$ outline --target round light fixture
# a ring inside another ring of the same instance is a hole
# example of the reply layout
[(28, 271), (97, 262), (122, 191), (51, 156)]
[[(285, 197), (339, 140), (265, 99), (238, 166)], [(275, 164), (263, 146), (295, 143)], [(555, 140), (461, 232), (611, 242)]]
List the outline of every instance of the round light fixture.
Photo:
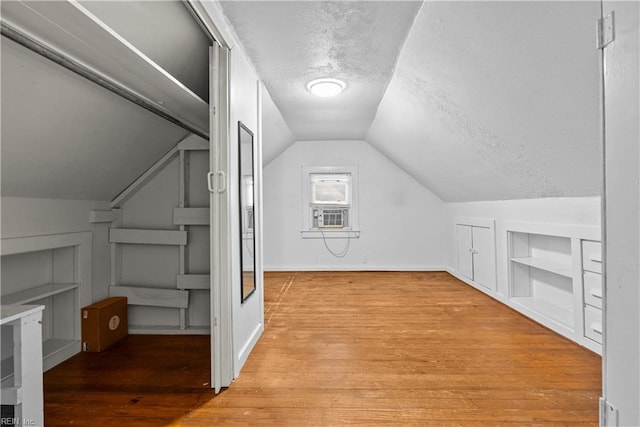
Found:
[(308, 90), (317, 96), (322, 97), (331, 97), (337, 95), (344, 90), (346, 86), (345, 82), (338, 79), (332, 78), (320, 78), (308, 82), (306, 86)]

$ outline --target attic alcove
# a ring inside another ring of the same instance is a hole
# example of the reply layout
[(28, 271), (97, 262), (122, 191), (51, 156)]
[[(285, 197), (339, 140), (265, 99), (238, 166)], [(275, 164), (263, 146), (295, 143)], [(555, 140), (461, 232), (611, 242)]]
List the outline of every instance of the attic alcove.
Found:
[[(208, 142), (192, 133), (207, 136), (209, 124), (209, 38), (182, 2), (2, 2), (2, 239), (17, 239), (25, 260), (31, 260), (29, 240), (38, 235), (67, 236), (89, 231), (94, 235), (89, 265), (82, 265), (82, 276), (76, 275), (81, 298), (75, 297), (75, 308), (129, 290), (133, 321), (143, 325), (151, 323), (151, 332), (175, 333), (189, 329), (189, 333), (209, 333), (209, 238), (208, 193), (204, 178), (209, 169)], [(190, 232), (189, 245), (177, 245), (174, 250), (152, 248), (140, 255), (141, 248), (150, 242), (147, 234), (158, 236)], [(31, 281), (27, 270), (10, 269), (2, 271), (4, 283), (22, 283), (25, 292), (42, 284)], [(120, 226), (153, 229), (139, 240), (136, 234), (125, 230), (119, 238), (112, 222), (115, 218)], [(145, 181), (125, 202), (121, 194), (133, 183), (141, 184), (140, 176), (159, 178)], [(110, 288), (124, 280), (133, 285), (150, 285), (149, 289)], [(190, 205), (203, 209), (206, 220), (191, 218)], [(136, 248), (122, 248), (122, 240), (136, 240)], [(179, 303), (166, 298), (170, 292), (182, 295)], [(45, 317), (56, 323), (56, 314), (45, 308)], [(176, 307), (168, 316), (165, 310), (143, 306)], [(145, 215), (137, 210), (142, 197), (145, 201)], [(116, 200), (120, 211), (111, 215)], [(189, 272), (197, 273), (197, 277), (179, 276)], [(189, 292), (198, 296), (187, 299)], [(65, 359), (57, 357), (54, 365)]]

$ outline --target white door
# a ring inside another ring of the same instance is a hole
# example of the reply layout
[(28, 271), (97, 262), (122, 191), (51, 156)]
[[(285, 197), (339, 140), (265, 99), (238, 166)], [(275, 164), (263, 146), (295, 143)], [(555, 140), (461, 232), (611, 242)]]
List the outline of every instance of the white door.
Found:
[(230, 287), (229, 238), (230, 229), (228, 220), (229, 200), (227, 189), (228, 153), (228, 50), (215, 44), (210, 49), (210, 165), (207, 179), (210, 195), (210, 270), (211, 336), (211, 387), (218, 393), (222, 387), (228, 386), (233, 378), (232, 363), (232, 336)]
[(496, 278), (495, 277), (495, 263), (493, 229), (482, 227), (472, 227), (473, 281), (489, 289), (495, 289)]
[(605, 277), (604, 300), (603, 396), (616, 410), (606, 409), (606, 425), (635, 426), (640, 425), (640, 225), (640, 188), (638, 180), (640, 173), (640, 129), (638, 125), (640, 113), (640, 4), (636, 1), (605, 1), (603, 5), (603, 15), (615, 14), (615, 40), (603, 49), (604, 71), (604, 106), (605, 184), (604, 271)]
[(458, 263), (457, 261), (458, 273), (472, 280), (474, 276), (473, 267), (473, 258), (471, 250), (472, 248), (472, 226), (457, 224), (456, 227), (457, 249), (457, 255)]

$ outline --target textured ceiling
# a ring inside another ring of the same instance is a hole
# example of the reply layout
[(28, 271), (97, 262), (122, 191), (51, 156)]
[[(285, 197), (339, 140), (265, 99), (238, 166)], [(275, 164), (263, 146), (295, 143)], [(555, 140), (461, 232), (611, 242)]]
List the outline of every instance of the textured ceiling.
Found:
[[(221, 5), (237, 36), (297, 140), (361, 139), (365, 136), (390, 77), (398, 54), (421, 3), (417, 2), (348, 1), (222, 1)], [(308, 81), (319, 77), (334, 77), (344, 80), (348, 85), (346, 91), (334, 98), (318, 98), (308, 92), (305, 86)]]
[(420, 11), (367, 137), (369, 142), (446, 201), (462, 201), (599, 195), (601, 183), (601, 149), (599, 126), (599, 71), (598, 52), (594, 45), (594, 25), (600, 13), (598, 2), (427, 2)]
[[(343, 140), (363, 138), (446, 201), (458, 201), (598, 195), (600, 187), (599, 88), (598, 53), (593, 44), (594, 23), (600, 10), (597, 2), (425, 2), (327, 2), (238, 2), (222, 2), (222, 8), (275, 103), (265, 102), (265, 162), (275, 157), (294, 140)], [(184, 131), (2, 38), (2, 195), (13, 196), (110, 200), (185, 135)], [(189, 68), (191, 52), (152, 36), (167, 25), (144, 24), (143, 2), (124, 5), (127, 19), (117, 20), (116, 2), (92, 5), (95, 13), (128, 36), (135, 45), (178, 75), (201, 94), (204, 88)], [(315, 98), (304, 87), (309, 79), (327, 75), (345, 79), (349, 88), (340, 96), (330, 99)], [(196, 35), (193, 28), (180, 30), (187, 17), (181, 10), (174, 21), (164, 12), (175, 8), (156, 4), (159, 21), (177, 25), (170, 31)], [(198, 35), (193, 49), (199, 50), (203, 40)], [(202, 63), (193, 63), (194, 69), (202, 70)]]
[[(401, 3), (393, 1), (367, 2), (309, 2), (305, 1), (261, 2), (222, 2), (223, 10), (297, 140), (350, 139), (363, 138), (445, 201), (462, 201), (599, 195), (601, 177), (601, 144), (599, 136), (599, 73), (598, 52), (594, 47), (594, 24), (601, 11), (597, 2), (560, 2), (458, 1)], [(326, 74), (346, 79), (350, 86), (345, 94), (329, 100), (315, 98), (304, 89), (306, 81)]]

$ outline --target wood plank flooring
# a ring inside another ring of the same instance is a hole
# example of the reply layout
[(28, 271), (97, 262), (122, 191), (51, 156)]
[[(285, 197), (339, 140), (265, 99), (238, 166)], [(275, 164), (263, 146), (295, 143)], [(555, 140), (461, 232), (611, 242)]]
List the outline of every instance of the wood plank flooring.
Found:
[(209, 339), (201, 336), (172, 337), (132, 336), (103, 353), (82, 353), (45, 374), (45, 417), (47, 426), (70, 425), (112, 426), (315, 425), (323, 426), (352, 424), (443, 425), (598, 425), (598, 399), (601, 394), (601, 357), (563, 338), (442, 272), (362, 273), (328, 272), (324, 273), (268, 273), (265, 278), (265, 331), (237, 380), (217, 397), (209, 389)]

